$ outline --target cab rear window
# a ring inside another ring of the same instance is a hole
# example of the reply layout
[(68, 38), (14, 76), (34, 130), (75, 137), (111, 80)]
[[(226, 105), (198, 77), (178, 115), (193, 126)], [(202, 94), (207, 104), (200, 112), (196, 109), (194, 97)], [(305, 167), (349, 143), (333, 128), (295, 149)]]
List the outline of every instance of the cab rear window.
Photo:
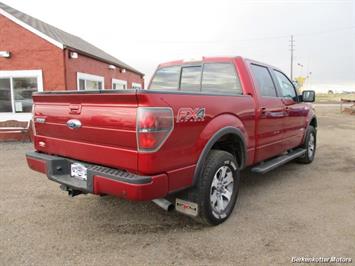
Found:
[(155, 90), (177, 90), (179, 87), (180, 70), (180, 66), (174, 66), (170, 67), (166, 67), (158, 69), (155, 74), (152, 80), (150, 87), (150, 89)]
[(242, 95), (242, 88), (234, 65), (230, 63), (206, 63), (201, 65), (175, 66), (161, 68), (157, 70), (149, 88), (151, 90), (175, 90), (187, 92), (198, 92), (212, 94), (227, 94)]
[(183, 67), (181, 73), (181, 83), (180, 87), (182, 91), (200, 91), (201, 87), (201, 66), (190, 66), (188, 67)]

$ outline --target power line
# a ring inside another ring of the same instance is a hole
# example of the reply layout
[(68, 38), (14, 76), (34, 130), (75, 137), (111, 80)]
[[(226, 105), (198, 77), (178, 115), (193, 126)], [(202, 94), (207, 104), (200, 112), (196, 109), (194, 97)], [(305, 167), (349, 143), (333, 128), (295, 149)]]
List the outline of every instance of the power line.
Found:
[[(198, 44), (203, 43), (213, 43), (234, 42), (238, 42), (259, 41), (270, 40), (288, 38), (291, 36), (287, 35), (279, 35), (277, 36), (262, 37), (248, 38), (243, 39), (225, 40), (216, 40), (206, 41), (208, 40), (202, 41), (204, 40), (198, 41), (190, 41), (178, 40), (164, 41), (160, 40), (154, 41), (144, 40), (147, 42), (171, 43), (194, 43)], [(316, 35), (320, 35), (324, 34), (337, 32), (351, 30), (355, 29), (355, 26), (350, 26), (348, 27), (340, 28), (322, 31), (305, 33), (295, 34), (292, 35), (295, 37), (312, 36)]]

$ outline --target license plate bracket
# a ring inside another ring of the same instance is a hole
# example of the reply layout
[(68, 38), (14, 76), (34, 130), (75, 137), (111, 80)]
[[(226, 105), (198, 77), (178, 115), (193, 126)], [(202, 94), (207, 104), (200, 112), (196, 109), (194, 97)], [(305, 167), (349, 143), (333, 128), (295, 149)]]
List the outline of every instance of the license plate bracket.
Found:
[(85, 165), (78, 163), (72, 163), (71, 166), (71, 177), (81, 180), (86, 181), (87, 179), (87, 167)]

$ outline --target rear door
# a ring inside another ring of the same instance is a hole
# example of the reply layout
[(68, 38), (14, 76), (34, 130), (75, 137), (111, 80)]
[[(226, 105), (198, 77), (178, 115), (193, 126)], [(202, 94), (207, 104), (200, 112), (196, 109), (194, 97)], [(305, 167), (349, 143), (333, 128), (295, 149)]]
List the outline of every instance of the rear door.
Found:
[(279, 96), (284, 104), (286, 109), (286, 113), (287, 117), (284, 120), (284, 137), (285, 139), (284, 144), (286, 149), (290, 149), (300, 145), (303, 137), (305, 128), (306, 120), (308, 112), (306, 105), (304, 103), (300, 102), (295, 88), (292, 83), (285, 74), (278, 70), (274, 69), (272, 71), (274, 76), (275, 82), (277, 86)]
[(278, 95), (277, 90), (268, 67), (258, 64), (251, 63), (250, 67), (256, 89), (259, 105), (257, 112), (258, 116), (256, 130), (256, 148), (255, 163), (277, 155), (281, 153), (285, 150), (283, 143), (283, 127), (284, 119), (286, 114), (285, 105), (282, 100)]

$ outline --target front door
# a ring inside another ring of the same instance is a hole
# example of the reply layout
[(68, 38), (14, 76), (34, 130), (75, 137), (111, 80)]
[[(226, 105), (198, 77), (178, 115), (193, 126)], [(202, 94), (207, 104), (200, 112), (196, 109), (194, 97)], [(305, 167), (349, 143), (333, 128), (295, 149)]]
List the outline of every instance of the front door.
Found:
[(277, 86), (280, 97), (285, 106), (286, 110), (286, 117), (284, 120), (284, 139), (285, 137), (284, 145), (286, 149), (290, 149), (296, 147), (300, 145), (304, 135), (306, 120), (309, 109), (306, 105), (299, 101), (296, 91), (292, 83), (285, 74), (277, 70), (273, 70), (273, 72)]

